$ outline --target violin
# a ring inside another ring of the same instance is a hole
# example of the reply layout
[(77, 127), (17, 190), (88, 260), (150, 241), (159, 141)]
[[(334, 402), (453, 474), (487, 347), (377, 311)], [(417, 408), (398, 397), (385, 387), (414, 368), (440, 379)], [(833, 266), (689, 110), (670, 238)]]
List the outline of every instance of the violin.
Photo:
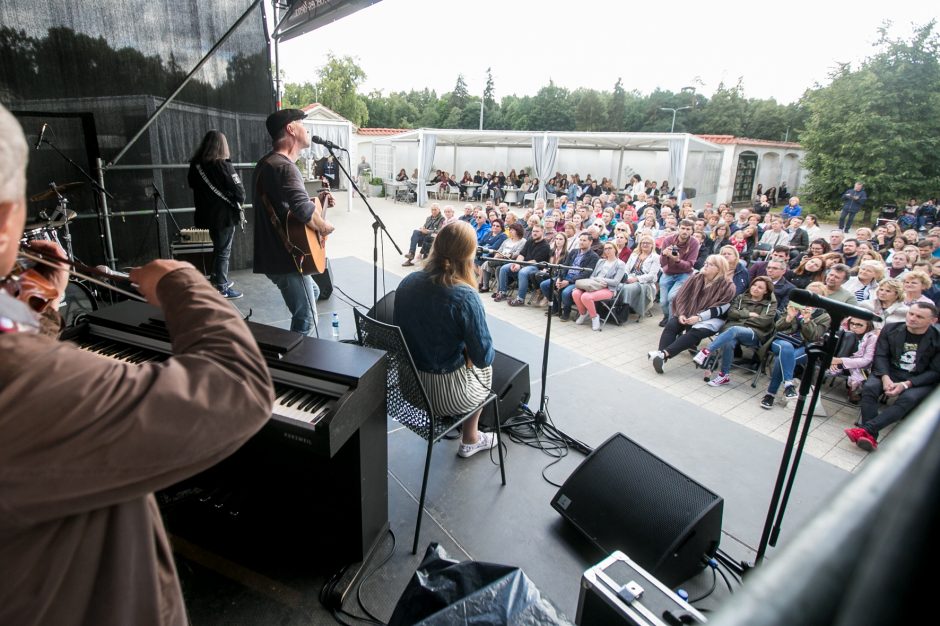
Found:
[[(147, 302), (135, 285), (126, 274), (114, 271), (104, 266), (89, 266), (77, 261), (70, 261), (32, 249), (24, 244), (20, 248), (17, 265), (26, 268), (17, 274), (15, 269), (7, 279), (5, 285), (21, 283), (23, 275), (32, 272), (28, 277), (30, 281), (35, 281), (31, 288), (39, 289), (44, 282), (51, 290), (34, 293), (30, 290), (17, 289), (21, 295), (10, 294), (30, 305), (37, 312), (42, 311), (49, 301), (53, 300), (60, 294), (51, 281), (29, 265), (27, 262), (44, 265), (57, 269), (67, 271), (69, 275), (103, 287), (132, 299)], [(31, 297), (39, 309), (35, 308), (25, 297)], [(40, 305), (40, 300), (44, 295), (48, 297)]]
[(0, 285), (0, 287), (11, 296), (24, 303), (32, 310), (38, 313), (43, 311), (53, 301), (57, 299), (60, 294), (57, 288), (50, 279), (28, 264), (23, 262), (17, 262), (12, 271)]

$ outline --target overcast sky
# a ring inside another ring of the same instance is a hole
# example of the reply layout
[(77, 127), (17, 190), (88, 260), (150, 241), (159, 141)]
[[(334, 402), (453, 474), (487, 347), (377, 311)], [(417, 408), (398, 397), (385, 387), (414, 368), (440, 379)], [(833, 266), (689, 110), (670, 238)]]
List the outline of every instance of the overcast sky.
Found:
[(938, 2), (903, 0), (884, 2), (831, 3), (820, 0), (789, 0), (781, 3), (732, 1), (710, 2), (684, 0), (639, 3), (627, 0), (580, 0), (572, 3), (537, 0), (385, 0), (281, 45), (281, 66), (290, 82), (313, 82), (327, 52), (355, 57), (368, 76), (361, 92), (380, 89), (385, 92), (429, 88), (440, 94), (452, 90), (461, 72), (472, 94), (483, 93), (486, 67), (492, 67), (497, 100), (506, 95), (533, 95), (550, 80), (569, 89), (584, 87), (610, 91), (619, 76), (626, 90), (648, 94), (657, 87), (674, 91), (692, 85), (709, 97), (722, 81), (733, 86), (741, 76), (746, 97), (773, 98), (782, 103), (794, 102), (815, 82), (825, 82), (829, 71), (841, 62), (857, 62), (872, 54), (878, 28), (885, 19), (893, 21), (893, 35), (908, 38), (912, 23), (923, 24), (939, 15)]

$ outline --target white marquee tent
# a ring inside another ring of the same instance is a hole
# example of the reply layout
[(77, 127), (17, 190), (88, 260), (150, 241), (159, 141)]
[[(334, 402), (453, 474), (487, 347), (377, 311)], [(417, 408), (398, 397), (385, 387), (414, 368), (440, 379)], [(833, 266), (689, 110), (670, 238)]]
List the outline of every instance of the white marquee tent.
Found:
[[(483, 160), (487, 163), (482, 169), (510, 170), (510, 160), (518, 164), (521, 159), (530, 159), (531, 175), (547, 181), (556, 171), (577, 172), (593, 171), (596, 179), (607, 175), (621, 189), (628, 181), (630, 174), (646, 172), (645, 178), (658, 178), (657, 173), (667, 173), (676, 190), (682, 190), (701, 201), (716, 201), (724, 148), (690, 134), (670, 133), (601, 133), (418, 129), (374, 140), (375, 147), (390, 146), (405, 154), (392, 160), (402, 163), (417, 161), (419, 204), (423, 206), (427, 202), (426, 183), (435, 167), (454, 173), (459, 178), (463, 170), (476, 171)], [(487, 158), (481, 158), (481, 149), (495, 152)], [(402, 166), (393, 161), (390, 168), (390, 174)]]

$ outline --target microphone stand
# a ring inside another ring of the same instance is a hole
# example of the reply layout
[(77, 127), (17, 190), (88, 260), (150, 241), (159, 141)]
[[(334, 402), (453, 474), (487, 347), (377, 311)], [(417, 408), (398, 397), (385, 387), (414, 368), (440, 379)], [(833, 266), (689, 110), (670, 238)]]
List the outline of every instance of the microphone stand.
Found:
[[(480, 260), (489, 261), (496, 261), (523, 266), (535, 266), (549, 271), (550, 288), (549, 295), (550, 311), (546, 318), (546, 327), (544, 337), (540, 379), (541, 389), (541, 397), (538, 411), (532, 415), (514, 416), (506, 420), (506, 427), (514, 428), (531, 425), (536, 430), (542, 429), (548, 421), (546, 408), (547, 400), (547, 366), (548, 362), (552, 319), (551, 308), (554, 302), (555, 290), (555, 281), (562, 271), (573, 270), (581, 271), (586, 268), (534, 261), (510, 261), (493, 257), (482, 256)], [(569, 446), (584, 454), (590, 454), (593, 450), (582, 442), (568, 435), (556, 427), (551, 426), (557, 434)]]
[(334, 161), (350, 183), (353, 189), (364, 202), (373, 219), (372, 227), (373, 233), (373, 308), (377, 302), (378, 264), (378, 242), (380, 229), (388, 238), (399, 255), (403, 254), (401, 249), (392, 237), (384, 223), (371, 206), (367, 198), (360, 189), (342, 163), (341, 159), (337, 158), (331, 145), (323, 145), (334, 159)]
[[(808, 346), (806, 351), (807, 361), (801, 381), (797, 403), (794, 409), (789, 433), (784, 448), (774, 489), (754, 564), (759, 565), (763, 560), (768, 546), (776, 546), (784, 515), (792, 489), (821, 389), (825, 381), (825, 375), (830, 366), (838, 341), (838, 330), (846, 314), (839, 309), (826, 309), (830, 317), (829, 329), (825, 343), (821, 346), (817, 344)], [(801, 423), (802, 413), (811, 385), (813, 388), (806, 414)], [(815, 384), (813, 380), (814, 368), (818, 365)], [(794, 443), (799, 432), (799, 440), (794, 453)]]
[(159, 203), (163, 203), (164, 211), (176, 229), (176, 237), (180, 234), (181, 230), (180, 226), (171, 212), (161, 193), (154, 183), (150, 183), (153, 189), (154, 209), (154, 217), (157, 228), (157, 235), (158, 253), (162, 259), (164, 248), (160, 230), (159, 215)]

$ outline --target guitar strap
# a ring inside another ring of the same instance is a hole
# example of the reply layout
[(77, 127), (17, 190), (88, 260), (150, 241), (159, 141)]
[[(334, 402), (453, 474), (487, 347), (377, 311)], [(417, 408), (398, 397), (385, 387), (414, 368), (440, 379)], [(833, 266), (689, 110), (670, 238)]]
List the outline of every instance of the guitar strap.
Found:
[(242, 206), (238, 203), (232, 200), (225, 195), (211, 183), (200, 164), (196, 164), (196, 168), (202, 179), (209, 189), (216, 195), (235, 208), (239, 214), (239, 221), (242, 231), (244, 232), (247, 221)]
[[(255, 188), (260, 190), (260, 196), (274, 230), (277, 232), (287, 252), (294, 263), (298, 273), (303, 273), (302, 268), (304, 259), (307, 255), (304, 251), (291, 242), (287, 232), (286, 225), (282, 225), (281, 221), (278, 217), (273, 207), (261, 182), (260, 173), (260, 168), (255, 173)], [(289, 219), (289, 208), (287, 217)]]

